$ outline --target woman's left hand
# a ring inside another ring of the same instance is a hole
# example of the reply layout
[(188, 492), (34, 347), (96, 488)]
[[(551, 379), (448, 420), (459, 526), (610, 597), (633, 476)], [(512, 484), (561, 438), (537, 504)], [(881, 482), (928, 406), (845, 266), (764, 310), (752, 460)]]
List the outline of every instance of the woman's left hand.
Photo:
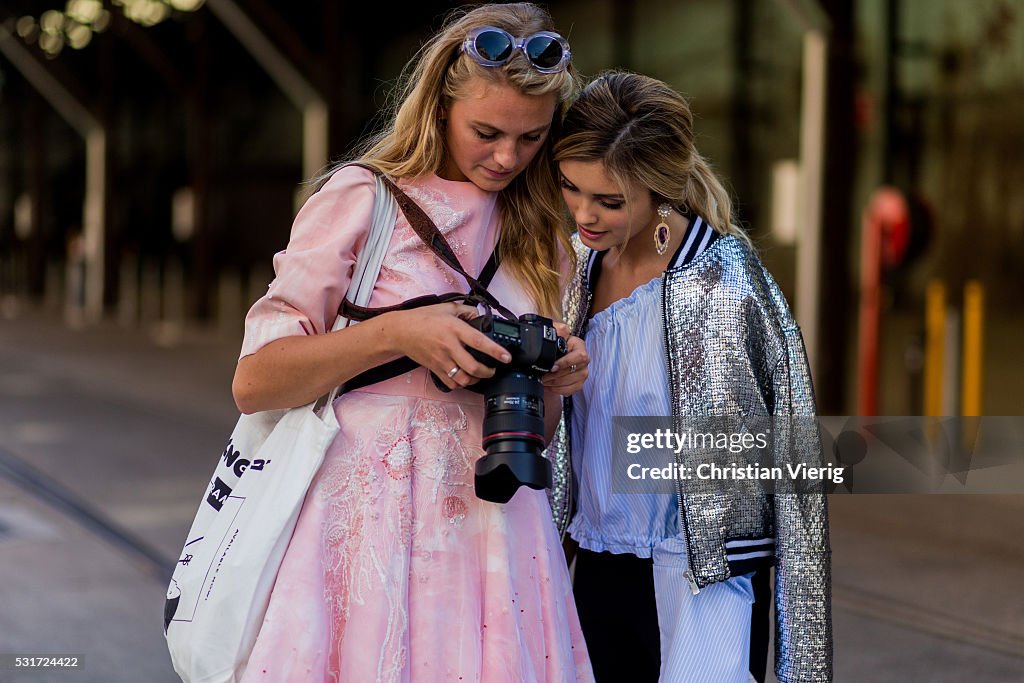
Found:
[(551, 372), (542, 377), (542, 382), (545, 388), (553, 391), (562, 396), (568, 396), (580, 390), (588, 376), (589, 356), (586, 351), (585, 344), (581, 337), (571, 336), (568, 327), (563, 323), (556, 322), (554, 325), (559, 335), (567, 339), (567, 354), (559, 359), (553, 367)]

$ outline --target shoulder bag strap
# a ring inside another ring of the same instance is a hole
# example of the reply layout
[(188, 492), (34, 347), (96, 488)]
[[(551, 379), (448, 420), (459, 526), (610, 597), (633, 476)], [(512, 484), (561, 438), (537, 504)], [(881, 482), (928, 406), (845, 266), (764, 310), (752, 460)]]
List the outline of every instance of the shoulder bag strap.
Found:
[[(357, 305), (364, 306), (368, 303), (381, 268), (394, 228), (398, 210), (397, 205), (387, 186), (382, 180), (382, 175), (375, 172), (376, 188), (374, 203), (371, 218), (371, 228), (365, 243), (357, 258), (349, 288), (345, 300), (351, 300)], [(314, 403), (314, 410), (318, 411), (332, 403), (341, 388), (337, 387)], [(352, 320), (348, 317), (338, 314), (331, 331), (336, 331), (347, 327)]]

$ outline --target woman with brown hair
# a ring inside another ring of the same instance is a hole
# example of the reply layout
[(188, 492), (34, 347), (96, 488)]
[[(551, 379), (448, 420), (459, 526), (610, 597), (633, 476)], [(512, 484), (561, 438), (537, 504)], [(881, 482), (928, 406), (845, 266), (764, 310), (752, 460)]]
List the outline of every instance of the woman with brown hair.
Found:
[[(814, 399), (800, 332), (778, 287), (733, 219), (728, 195), (695, 146), (693, 116), (685, 99), (663, 82), (633, 73), (609, 72), (593, 80), (570, 108), (555, 146), (564, 199), (577, 228), (578, 273), (567, 294), (566, 319), (575, 333), (585, 338), (591, 362), (585, 387), (572, 398), (571, 447), (577, 508), (568, 531), (577, 544), (575, 595), (597, 680), (741, 683), (764, 678), (768, 636), (752, 609), (762, 578), (775, 563), (776, 671), (781, 682), (831, 680), (830, 557), (825, 496), (813, 493), (767, 495), (757, 481), (739, 481), (736, 488), (694, 477), (663, 493), (652, 487), (628, 493), (615, 491), (616, 469), (625, 462), (613, 443), (613, 418), (620, 416), (663, 416), (675, 429), (741, 417), (772, 417), (777, 425), (814, 415)], [(699, 467), (686, 449), (676, 449), (668, 461), (684, 477)]]

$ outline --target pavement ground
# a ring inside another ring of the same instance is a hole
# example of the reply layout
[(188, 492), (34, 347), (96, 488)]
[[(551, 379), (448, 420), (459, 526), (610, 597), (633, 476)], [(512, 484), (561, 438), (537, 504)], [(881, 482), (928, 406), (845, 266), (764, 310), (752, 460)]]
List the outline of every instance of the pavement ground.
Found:
[[(240, 340), (197, 331), (122, 329), (111, 323), (73, 332), (52, 316), (24, 310), (17, 318), (0, 321), (0, 683), (40, 681), (113, 683), (176, 682), (162, 634), (162, 610), (166, 583), (215, 462), (238, 416), (230, 397), (230, 381)], [(1024, 682), (1024, 523), (1024, 495), (861, 495), (831, 497), (836, 681)], [(74, 654), (83, 657), (80, 669), (27, 671), (3, 667), (4, 655)]]

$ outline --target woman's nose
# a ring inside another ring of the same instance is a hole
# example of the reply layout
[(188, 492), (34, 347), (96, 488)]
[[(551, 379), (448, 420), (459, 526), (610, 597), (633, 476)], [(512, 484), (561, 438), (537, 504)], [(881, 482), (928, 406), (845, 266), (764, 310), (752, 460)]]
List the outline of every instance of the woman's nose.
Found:
[(596, 219), (595, 213), (592, 208), (592, 203), (585, 200), (580, 200), (574, 208), (573, 212), (574, 218), (579, 225), (587, 225), (593, 223)]
[(497, 146), (494, 155), (495, 162), (500, 166), (502, 170), (507, 170), (515, 168), (518, 154), (517, 153), (516, 145), (514, 141), (507, 141)]

